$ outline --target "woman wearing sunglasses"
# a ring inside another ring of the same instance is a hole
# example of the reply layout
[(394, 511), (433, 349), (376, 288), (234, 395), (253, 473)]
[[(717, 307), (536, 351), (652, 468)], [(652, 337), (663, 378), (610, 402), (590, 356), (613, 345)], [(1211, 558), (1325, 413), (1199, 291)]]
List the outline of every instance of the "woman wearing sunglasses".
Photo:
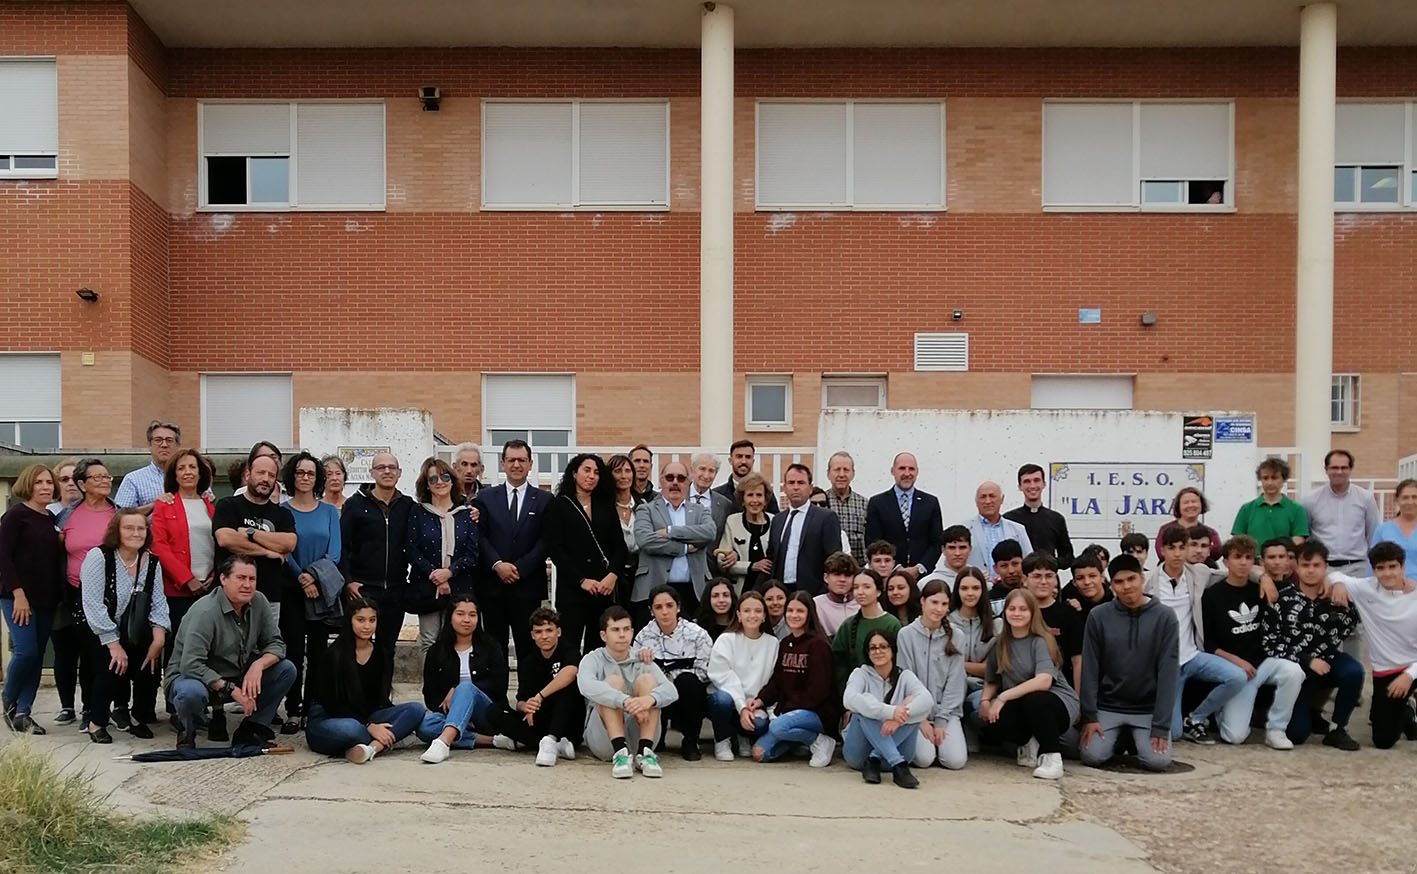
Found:
[(407, 553), (410, 567), (408, 611), (419, 614), (419, 653), (425, 656), (437, 638), (442, 622), (442, 614), (453, 594), (473, 594), (479, 542), (476, 526), (464, 501), (461, 482), (448, 463), (436, 457), (430, 457), (422, 463), (415, 488), (417, 503), (410, 512), (406, 537)]

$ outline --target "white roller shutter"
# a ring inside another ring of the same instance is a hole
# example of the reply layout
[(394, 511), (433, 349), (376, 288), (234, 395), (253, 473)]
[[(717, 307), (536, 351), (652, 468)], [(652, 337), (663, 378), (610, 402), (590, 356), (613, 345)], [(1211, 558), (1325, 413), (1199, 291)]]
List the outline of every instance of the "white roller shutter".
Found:
[(572, 205), (572, 103), (534, 103), (524, 104), (491, 102), (484, 104), (483, 145), (483, 200), (486, 205)]
[(759, 206), (802, 206), (835, 207), (849, 206), (847, 183), (847, 106), (843, 103), (818, 103), (796, 104), (763, 102), (758, 105), (757, 136), (757, 202)]
[(857, 206), (899, 206), (938, 207), (943, 206), (943, 149), (942, 104), (855, 103), (853, 107), (853, 203)]
[(241, 156), (286, 155), (290, 154), (290, 103), (275, 104), (202, 104), (202, 121), (203, 153), (209, 155), (232, 155)]
[(1131, 410), (1133, 403), (1133, 376), (1053, 375), (1034, 375), (1031, 381), (1031, 409), (1106, 409)]
[(385, 142), (384, 109), (383, 104), (299, 104), (297, 108), (296, 197), (300, 206), (383, 206), (385, 201)]
[(579, 104), (579, 204), (668, 205), (668, 176), (667, 103), (609, 103), (587, 102)]
[(293, 425), (291, 376), (287, 374), (203, 374), (201, 384), (201, 438), (204, 448), (245, 449), (261, 440), (268, 440), (283, 448), (292, 444)]
[(1140, 165), (1142, 179), (1222, 180), (1230, 177), (1230, 110), (1228, 104), (1164, 104), (1142, 103), (1140, 107)]
[(1399, 165), (1404, 163), (1406, 114), (1405, 104), (1399, 103), (1390, 104), (1372, 103), (1341, 103), (1336, 106), (1336, 128), (1335, 163), (1359, 165)]
[(571, 430), (574, 426), (574, 376), (566, 374), (485, 374), (483, 382), (484, 430), (515, 429)]
[(1044, 103), (1044, 145), (1043, 154), (1044, 204), (1066, 206), (1084, 205), (1109, 206), (1131, 205), (1138, 200), (1138, 192), (1134, 190), (1133, 157), (1133, 105), (1129, 103)]
[(56, 354), (0, 354), (0, 421), (60, 421), (62, 408), (60, 355)]
[(57, 116), (57, 73), (54, 59), (39, 60), (0, 60), (0, 154), (32, 153), (58, 154)]

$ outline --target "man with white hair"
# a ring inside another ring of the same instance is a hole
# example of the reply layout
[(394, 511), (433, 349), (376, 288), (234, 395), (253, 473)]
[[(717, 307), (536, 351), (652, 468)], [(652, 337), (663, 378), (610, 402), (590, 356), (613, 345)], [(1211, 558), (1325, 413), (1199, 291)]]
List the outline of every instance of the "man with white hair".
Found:
[[(691, 460), (691, 481), (688, 496), (688, 501), (708, 508), (715, 524), (715, 544), (721, 542), (727, 518), (734, 510), (733, 501), (713, 489), (713, 484), (718, 472), (719, 463), (716, 456), (707, 452), (701, 452), (694, 455)], [(714, 575), (719, 575), (716, 559), (710, 553), (709, 560), (711, 570)]]
[(487, 485), (479, 480), (485, 469), (482, 461), (480, 448), (477, 444), (470, 442), (465, 442), (458, 445), (455, 452), (456, 467), (462, 480), (464, 497), (466, 501), (470, 506), (477, 492)]
[(1001, 516), (1002, 490), (998, 482), (986, 481), (978, 486), (975, 493), (976, 515), (967, 522), (970, 533), (971, 552), (969, 564), (984, 569), (990, 578), (994, 579), (993, 549), (1002, 541), (1011, 539), (1017, 541), (1024, 556), (1032, 554), (1033, 548), (1026, 529), (1020, 523)]
[(842, 532), (848, 541), (850, 554), (864, 567), (867, 563), (865, 530), (866, 526), (867, 498), (851, 488), (854, 477), (854, 460), (847, 451), (838, 451), (831, 456), (828, 463), (827, 474), (831, 487), (826, 493), (827, 507), (837, 515)]

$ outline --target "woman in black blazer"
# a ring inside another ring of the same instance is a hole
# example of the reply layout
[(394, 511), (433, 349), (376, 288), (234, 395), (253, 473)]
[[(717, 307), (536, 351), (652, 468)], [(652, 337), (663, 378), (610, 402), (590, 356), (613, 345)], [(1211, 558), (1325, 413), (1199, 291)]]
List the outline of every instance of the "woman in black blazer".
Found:
[(544, 520), (543, 536), (547, 552), (557, 570), (556, 609), (560, 611), (564, 638), (583, 653), (600, 646), (597, 633), (599, 615), (615, 602), (616, 589), (627, 560), (627, 550), (616, 509), (614, 485), (604, 463), (597, 455), (584, 453), (573, 457), (566, 468)]

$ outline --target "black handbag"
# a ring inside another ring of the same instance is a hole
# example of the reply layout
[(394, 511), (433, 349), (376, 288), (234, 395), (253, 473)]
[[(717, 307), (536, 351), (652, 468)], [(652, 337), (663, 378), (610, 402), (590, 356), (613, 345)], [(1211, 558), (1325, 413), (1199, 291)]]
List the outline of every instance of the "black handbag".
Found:
[[(147, 573), (135, 580), (131, 596), (121, 617), (114, 615), (117, 601), (116, 590), (116, 551), (104, 550), (106, 579), (105, 605), (115, 620), (121, 644), (127, 649), (145, 650), (152, 644), (152, 629), (150, 619), (152, 596), (158, 562), (154, 556), (148, 555)], [(138, 560), (141, 566), (144, 553), (140, 552)]]

